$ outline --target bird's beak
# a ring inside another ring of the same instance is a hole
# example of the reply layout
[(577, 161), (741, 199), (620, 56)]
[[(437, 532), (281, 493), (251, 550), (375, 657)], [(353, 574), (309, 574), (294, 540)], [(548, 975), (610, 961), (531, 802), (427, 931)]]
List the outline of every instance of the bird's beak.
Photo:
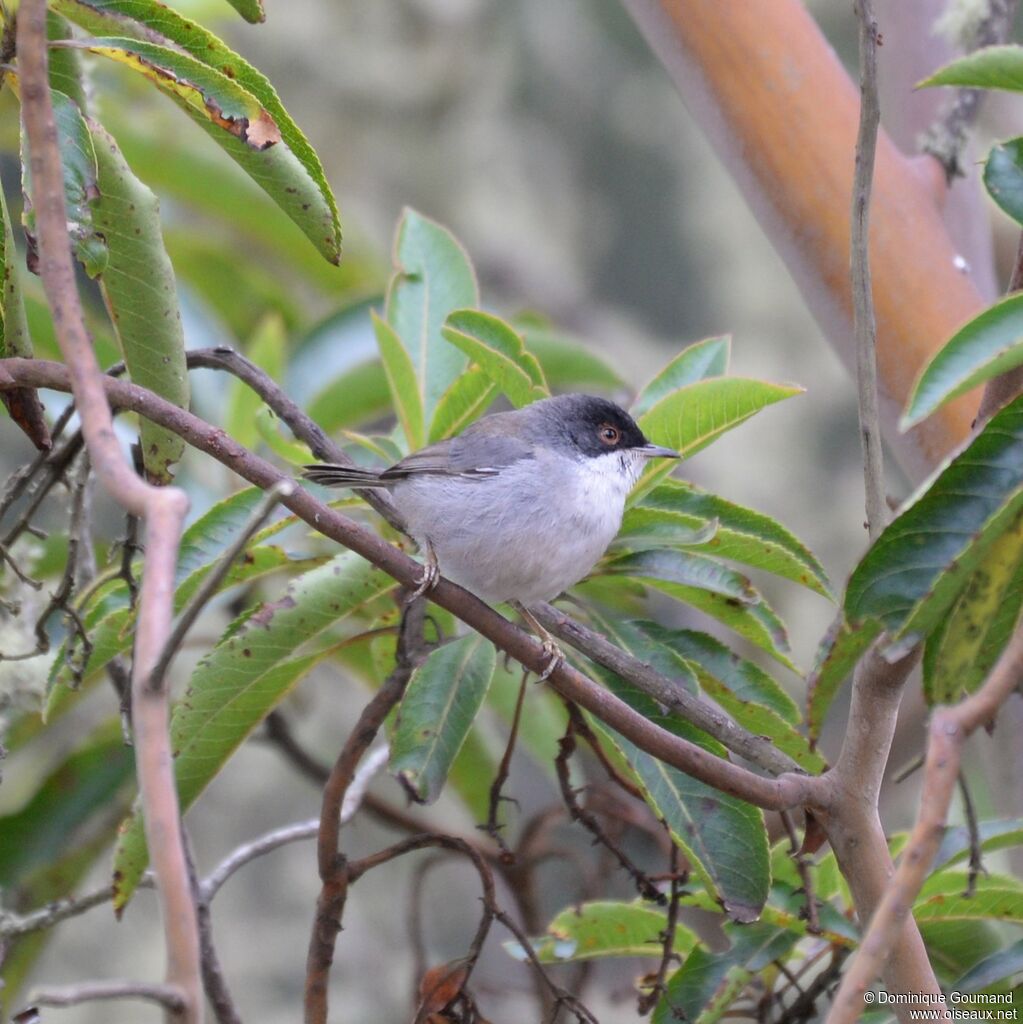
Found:
[(650, 443), (641, 446), (636, 449), (637, 453), (647, 458), (670, 458), (677, 459), (681, 458), (680, 453), (672, 449)]

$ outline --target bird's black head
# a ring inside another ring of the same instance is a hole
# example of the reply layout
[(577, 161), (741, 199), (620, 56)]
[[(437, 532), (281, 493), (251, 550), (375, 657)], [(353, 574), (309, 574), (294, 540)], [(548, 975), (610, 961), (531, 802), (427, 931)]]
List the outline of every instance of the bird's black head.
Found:
[(651, 444), (631, 416), (615, 403), (603, 398), (580, 394), (567, 394), (537, 403), (529, 408), (539, 411), (538, 407), (543, 406), (543, 416), (548, 425), (548, 442), (563, 445), (584, 456), (595, 457), (616, 452), (634, 452), (652, 456), (670, 456), (676, 454)]

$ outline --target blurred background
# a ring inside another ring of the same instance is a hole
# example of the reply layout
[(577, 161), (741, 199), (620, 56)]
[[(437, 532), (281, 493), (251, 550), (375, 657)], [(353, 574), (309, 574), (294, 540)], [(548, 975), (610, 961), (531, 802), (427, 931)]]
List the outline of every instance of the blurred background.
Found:
[[(535, 312), (603, 354), (633, 391), (683, 347), (708, 335), (733, 334), (732, 373), (801, 384), (806, 394), (767, 410), (685, 465), (684, 474), (703, 486), (779, 518), (819, 556), (838, 590), (864, 547), (862, 481), (854, 389), (734, 186), (691, 121), (679, 96), (616, 0), (288, 0), (267, 0), (267, 23), (245, 26), (222, 2), (173, 3), (206, 24), (266, 73), (322, 158), (342, 211), (347, 253), (341, 271), (328, 267), (234, 166), (170, 104), (107, 65), (95, 67), (97, 108), (140, 175), (160, 196), (191, 346), (249, 345), (259, 335), (287, 338), (286, 359), (261, 353), (294, 396), (326, 413), (344, 397), (321, 394), (329, 373), (366, 358), (375, 350), (366, 307), (380, 301), (395, 222), (406, 204), (440, 221), (461, 238), (477, 267), (484, 305), (506, 315)], [(406, 926), (410, 886), (422, 884), (426, 945), (432, 963), (458, 956), (471, 933), (476, 880), (462, 864), (446, 862), (420, 880), (404, 861), (360, 883), (350, 904), (336, 955), (332, 1020), (394, 1024), (409, 1019), (411, 955)], [(265, 1024), (296, 1020), (316, 885), (312, 844), (296, 845), (263, 859), (230, 882), (214, 906), (214, 925), (223, 963), (245, 1020)], [(245, 838), (318, 812), (318, 792), (259, 741), (246, 744), (188, 817), (204, 871)], [(53, 984), (104, 976), (157, 978), (163, 966), (152, 893), (141, 892), (118, 925), (104, 908), (59, 928), (34, 975)], [(330, 670), (307, 679), (286, 709), (306, 745), (331, 761), (363, 701), (363, 691)], [(527, 974), (491, 940), (475, 982), (485, 1014), (496, 1022), (535, 1019)], [(776, 580), (757, 579), (789, 627), (796, 661), (806, 668), (834, 610), (825, 600)], [(600, 1020), (635, 1020), (630, 967), (601, 972), (586, 1000)], [(54, 745), (20, 752), (0, 789), (0, 809), (9, 813), (56, 755)], [(179, 475), (198, 514), (231, 484), (222, 468), (188, 457)], [(847, 63), (856, 43), (848, 0), (815, 0), (808, 5)], [(52, 1014), (70, 1024), (160, 1020), (147, 1006), (92, 1005)], [(0, 665), (0, 699), (16, 709), (45, 675), (45, 664)], [(509, 789), (523, 799), (523, 815), (551, 798), (551, 778), (519, 756)], [(547, 918), (576, 896), (572, 865), (552, 863), (540, 896)], [(193, 375), (195, 410), (215, 419), (229, 388), (227, 376)], [(8, 472), (31, 456), (25, 440), (7, 421), (0, 421), (0, 470)], [(346, 841), (357, 853), (380, 845), (392, 835), (361, 819)], [(16, 160), (9, 156), (0, 167), (13, 210), (21, 209)], [(16, 105), (1, 95), (4, 147), (16, 145)], [(440, 814), (465, 831), (474, 825), (457, 801), (444, 797)], [(97, 496), (108, 537), (118, 535), (120, 518)], [(194, 639), (196, 650), (220, 632), (218, 623), (203, 623)], [(207, 169), (182, 180), (173, 169), (197, 159)], [(376, 785), (392, 802), (402, 800), (395, 783), (383, 777)], [(103, 101), (112, 89), (132, 97), (131, 109)], [(2, 643), (20, 643), (9, 623), (0, 625)], [(901, 498), (906, 486), (892, 466), (892, 492)], [(102, 885), (108, 865), (102, 860), (88, 882)], [(36, 289), (34, 323), (46, 335)], [(799, 678), (782, 679), (801, 700)], [(824, 753), (835, 752), (837, 736), (827, 736)]]

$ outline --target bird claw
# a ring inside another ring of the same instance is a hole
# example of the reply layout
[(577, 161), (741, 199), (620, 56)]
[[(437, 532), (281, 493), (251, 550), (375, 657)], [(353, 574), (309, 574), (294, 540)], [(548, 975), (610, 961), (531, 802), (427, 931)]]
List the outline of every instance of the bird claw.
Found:
[(440, 580), (440, 570), (436, 555), (432, 546), (428, 544), (426, 558), (423, 568), (423, 573), (415, 589), (409, 597), (409, 601), (415, 600), (434, 588)]
[(544, 654), (548, 660), (547, 664), (538, 677), (537, 682), (543, 682), (549, 678), (553, 673), (565, 660), (564, 654), (555, 641), (548, 636), (542, 643), (542, 649)]

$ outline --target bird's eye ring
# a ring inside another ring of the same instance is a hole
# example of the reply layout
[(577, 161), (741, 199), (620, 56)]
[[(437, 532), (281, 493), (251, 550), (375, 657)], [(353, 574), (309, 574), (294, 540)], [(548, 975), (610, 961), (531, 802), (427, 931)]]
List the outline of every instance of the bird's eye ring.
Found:
[(617, 444), (621, 436), (619, 429), (609, 424), (602, 424), (598, 431), (601, 442), (609, 447)]

